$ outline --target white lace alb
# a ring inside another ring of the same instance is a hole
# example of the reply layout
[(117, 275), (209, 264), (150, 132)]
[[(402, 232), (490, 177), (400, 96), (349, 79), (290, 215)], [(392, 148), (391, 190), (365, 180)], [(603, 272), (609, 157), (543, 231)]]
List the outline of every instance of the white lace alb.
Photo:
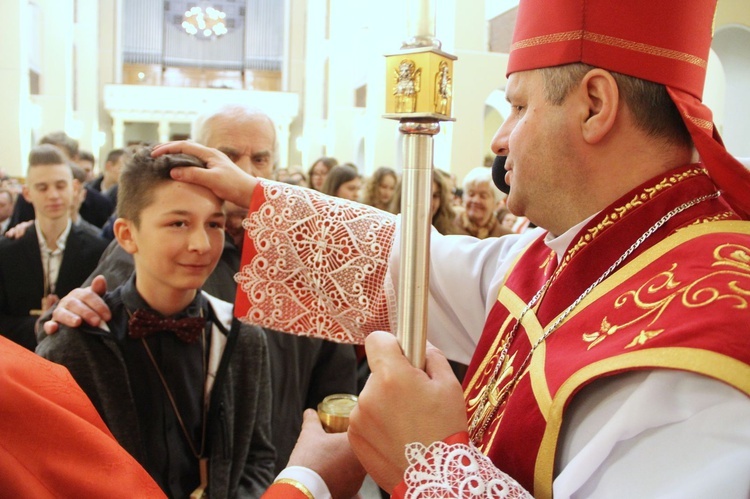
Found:
[(439, 440), (426, 447), (420, 443), (412, 443), (407, 446), (405, 454), (409, 465), (403, 477), (408, 490), (403, 497), (407, 499), (454, 498), (529, 499), (533, 497), (512, 478), (497, 468), (488, 457), (484, 455), (472, 444), (455, 443), (450, 445)]
[(265, 202), (242, 223), (258, 253), (241, 268), (236, 277), (238, 284), (247, 295), (251, 306), (243, 319), (251, 323), (287, 332), (318, 337), (345, 343), (363, 343), (366, 335), (375, 330), (390, 330), (386, 293), (384, 287), (388, 258), (395, 228), (395, 216), (367, 206), (323, 195), (317, 191), (268, 181), (261, 181)]

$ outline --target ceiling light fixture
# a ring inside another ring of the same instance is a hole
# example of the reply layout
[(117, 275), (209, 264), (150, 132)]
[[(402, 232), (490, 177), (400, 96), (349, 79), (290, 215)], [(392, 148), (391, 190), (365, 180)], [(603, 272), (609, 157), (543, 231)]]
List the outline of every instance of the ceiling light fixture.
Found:
[(183, 19), (182, 26), (186, 33), (200, 39), (217, 38), (227, 33), (227, 28), (225, 23), (226, 13), (209, 6), (204, 9), (196, 6), (185, 12)]

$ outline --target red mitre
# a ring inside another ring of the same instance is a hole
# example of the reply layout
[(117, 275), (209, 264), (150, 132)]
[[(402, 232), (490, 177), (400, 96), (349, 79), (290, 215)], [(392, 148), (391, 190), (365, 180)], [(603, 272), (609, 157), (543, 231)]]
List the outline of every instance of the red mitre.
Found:
[(665, 85), (682, 116), (706, 168), (730, 205), (745, 218), (750, 218), (750, 172), (727, 152), (713, 123), (711, 111), (701, 102), (712, 35), (716, 0), (575, 0), (520, 0), (508, 67), (508, 73), (580, 62), (612, 71)]

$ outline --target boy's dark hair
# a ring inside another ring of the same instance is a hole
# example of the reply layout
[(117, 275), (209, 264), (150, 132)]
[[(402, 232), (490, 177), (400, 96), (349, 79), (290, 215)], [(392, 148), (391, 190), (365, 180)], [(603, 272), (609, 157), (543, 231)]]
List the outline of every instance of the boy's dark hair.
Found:
[(80, 150), (78, 156), (79, 160), (91, 162), (93, 164), (95, 163), (95, 159), (92, 153), (88, 151), (86, 151)]
[(108, 154), (105, 161), (110, 163), (114, 163), (118, 161), (120, 157), (125, 153), (124, 149), (112, 149)]
[(39, 144), (48, 144), (62, 148), (67, 152), (69, 158), (73, 159), (77, 157), (79, 150), (79, 145), (78, 141), (70, 137), (62, 131), (57, 132), (53, 132), (46, 135), (39, 141)]
[(84, 184), (86, 180), (86, 172), (80, 167), (74, 163), (68, 162), (72, 172), (73, 178), (82, 184)]
[(68, 160), (58, 148), (49, 144), (40, 144), (40, 145), (33, 147), (30, 152), (28, 161), (29, 167), (64, 164), (68, 165)]
[(140, 226), (140, 213), (153, 202), (154, 192), (156, 187), (167, 181), (172, 181), (170, 174), (171, 169), (175, 167), (182, 167), (193, 166), (205, 168), (205, 164), (196, 157), (184, 154), (167, 154), (155, 158), (151, 156), (152, 147), (143, 147), (123, 167), (120, 175), (118, 191), (117, 206), (117, 216), (133, 221), (138, 228)]

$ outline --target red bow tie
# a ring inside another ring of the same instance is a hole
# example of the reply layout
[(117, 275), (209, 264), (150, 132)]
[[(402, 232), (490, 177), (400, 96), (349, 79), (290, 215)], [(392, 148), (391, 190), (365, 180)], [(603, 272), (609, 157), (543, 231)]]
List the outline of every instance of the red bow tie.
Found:
[(172, 332), (181, 340), (187, 343), (193, 343), (199, 338), (205, 326), (206, 322), (205, 318), (201, 317), (188, 317), (180, 319), (176, 319), (166, 318), (152, 311), (141, 309), (135, 311), (130, 318), (128, 324), (128, 333), (131, 338), (136, 339), (147, 337), (160, 332)]

